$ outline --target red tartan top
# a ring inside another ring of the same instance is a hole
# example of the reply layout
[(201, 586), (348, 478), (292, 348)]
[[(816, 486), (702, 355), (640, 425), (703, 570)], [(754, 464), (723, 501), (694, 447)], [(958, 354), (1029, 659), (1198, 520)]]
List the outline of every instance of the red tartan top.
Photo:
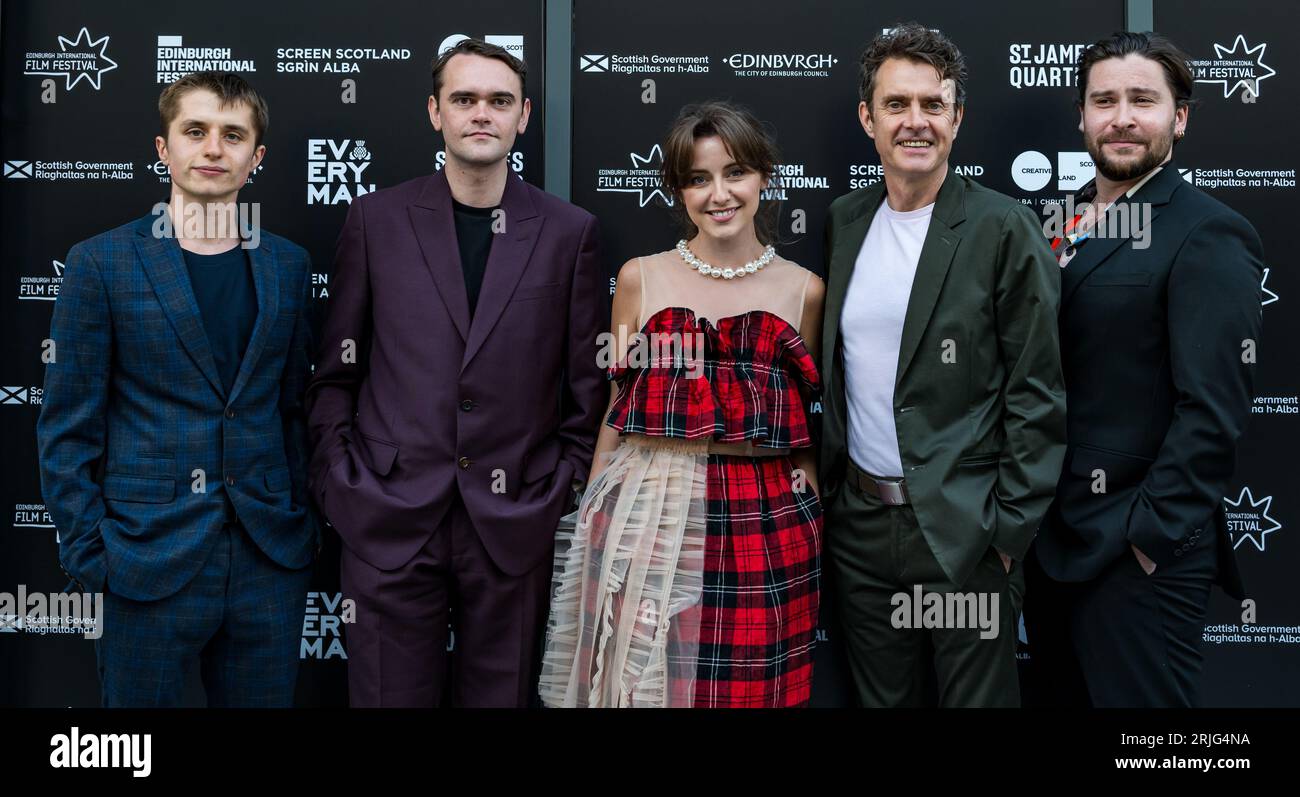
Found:
[[(814, 362), (797, 330), (781, 317), (760, 309), (718, 320), (716, 325), (685, 307), (666, 307), (650, 317), (640, 332), (648, 337), (648, 352), (655, 350), (653, 333), (675, 333), (685, 342), (679, 351), (687, 356), (671, 357), (662, 345), (663, 356), (639, 364), (632, 350), (623, 362), (609, 369), (607, 376), (621, 387), (605, 423), (623, 433), (687, 439), (709, 438), (726, 443), (752, 441), (755, 446), (774, 448), (802, 448), (813, 444), (808, 416), (812, 404), (820, 402), (820, 380)], [(703, 352), (693, 351), (694, 343), (703, 342)]]

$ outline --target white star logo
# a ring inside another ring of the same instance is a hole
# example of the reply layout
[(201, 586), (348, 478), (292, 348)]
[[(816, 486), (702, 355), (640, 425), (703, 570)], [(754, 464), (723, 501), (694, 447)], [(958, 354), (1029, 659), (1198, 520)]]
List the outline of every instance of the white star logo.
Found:
[[(605, 192), (616, 192), (637, 193), (639, 198), (639, 206), (644, 208), (657, 194), (670, 208), (673, 203), (672, 199), (663, 189), (661, 185), (652, 189), (642, 187), (624, 188), (598, 187), (596, 191)], [(660, 146), (656, 143), (646, 157), (642, 157), (634, 152), (630, 154), (633, 169), (642, 169), (649, 165), (657, 170), (658, 165), (663, 163), (663, 155)]]
[(1265, 542), (1267, 535), (1283, 527), (1280, 523), (1267, 515), (1271, 506), (1272, 496), (1268, 496), (1256, 501), (1248, 487), (1244, 487), (1235, 501), (1223, 498), (1225, 506), (1252, 514), (1257, 514), (1251, 510), (1257, 510), (1259, 521), (1255, 523), (1258, 528), (1239, 532), (1229, 531), (1234, 550), (1239, 547), (1243, 541), (1250, 540), (1262, 553), (1265, 549)]
[(1265, 267), (1263, 271), (1263, 277), (1261, 281), (1261, 289), (1265, 296), (1261, 306), (1265, 306), (1279, 300), (1279, 296), (1274, 292), (1267, 288), (1266, 285), (1270, 272), (1270, 268)]
[(109, 39), (108, 34), (92, 41), (87, 28), (82, 26), (75, 40), (62, 36), (57, 37), (61, 52), (91, 57), (77, 60), (85, 65), (78, 71), (69, 70), (55, 71), (25, 71), (26, 75), (40, 75), (61, 76), (65, 77), (65, 90), (70, 90), (84, 78), (95, 90), (99, 90), (102, 75), (117, 68), (117, 63), (108, 57), (105, 52)]
[[(1256, 96), (1260, 94), (1259, 82), (1276, 74), (1275, 70), (1263, 63), (1262, 59), (1267, 45), (1263, 42), (1251, 49), (1247, 44), (1243, 35), (1239, 34), (1230, 49), (1218, 44), (1214, 44), (1217, 60), (1249, 60), (1253, 61), (1250, 77), (1231, 78), (1197, 79), (1199, 83), (1219, 83), (1223, 85), (1225, 98), (1231, 97), (1238, 87), (1242, 87), (1248, 92)], [(1239, 46), (1242, 52), (1237, 52)]]

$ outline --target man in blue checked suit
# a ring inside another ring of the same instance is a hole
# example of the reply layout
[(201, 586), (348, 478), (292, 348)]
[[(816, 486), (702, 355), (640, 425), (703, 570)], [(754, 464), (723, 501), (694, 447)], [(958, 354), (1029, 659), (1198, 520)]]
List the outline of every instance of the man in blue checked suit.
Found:
[(162, 131), (155, 144), (173, 179), (171, 202), (134, 222), (79, 243), (69, 253), (51, 328), (55, 356), (47, 367), (38, 433), (42, 490), (60, 536), (60, 563), (79, 589), (104, 593), (103, 632), (96, 649), (105, 706), (162, 706), (180, 703), (185, 672), (197, 658), (210, 706), (286, 706), (292, 703), (308, 580), (319, 537), (305, 490), (306, 438), (302, 403), (311, 347), (306, 307), (310, 292), (311, 263), (304, 249), (257, 228), (260, 215), (237, 203), (238, 191), (265, 155), (266, 103), (243, 79), (234, 74), (206, 72), (184, 77), (164, 90), (159, 101)]

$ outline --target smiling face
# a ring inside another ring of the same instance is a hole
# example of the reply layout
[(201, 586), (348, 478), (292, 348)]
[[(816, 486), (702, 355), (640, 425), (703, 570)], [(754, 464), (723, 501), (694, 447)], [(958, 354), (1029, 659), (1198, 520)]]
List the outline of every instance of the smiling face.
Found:
[(449, 162), (457, 161), (463, 166), (489, 166), (505, 160), (517, 136), (525, 131), (530, 113), (530, 101), (521, 97), (521, 81), (508, 65), (497, 59), (471, 54), (458, 54), (446, 63), (439, 97), (429, 97), (428, 110), (434, 129), (443, 133)]
[(765, 176), (755, 169), (737, 163), (719, 136), (706, 136), (695, 140), (691, 168), (686, 184), (681, 190), (681, 200), (690, 220), (702, 235), (733, 242), (755, 237), (754, 218), (758, 210), (761, 191), (766, 180)]
[(1187, 107), (1177, 107), (1161, 66), (1155, 61), (1137, 54), (1130, 54), (1120, 58), (1110, 58), (1096, 62), (1088, 73), (1085, 101), (1081, 110), (1080, 129), (1084, 136), (1086, 148), (1093, 159), (1099, 174), (1115, 182), (1135, 180), (1171, 158), (1174, 137), (1185, 130), (1188, 113)]
[(156, 137), (158, 156), (170, 169), (174, 196), (179, 195), (184, 202), (234, 202), (240, 189), (265, 155), (265, 146), (256, 144), (253, 111), (246, 103), (238, 102), (222, 107), (218, 95), (206, 89), (194, 89), (180, 97), (177, 112), (168, 127), (166, 138)]
[(862, 127), (874, 141), (885, 172), (906, 180), (925, 179), (946, 171), (951, 147), (964, 113), (963, 109), (955, 107), (956, 88), (953, 79), (941, 79), (935, 68), (926, 63), (902, 58), (887, 58), (876, 72), (871, 101), (860, 103), (859, 114)]

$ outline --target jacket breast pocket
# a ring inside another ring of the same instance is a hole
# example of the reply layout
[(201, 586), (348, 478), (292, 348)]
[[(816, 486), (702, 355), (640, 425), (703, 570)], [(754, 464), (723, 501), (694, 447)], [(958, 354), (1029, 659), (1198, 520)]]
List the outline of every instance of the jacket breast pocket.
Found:
[(522, 286), (517, 287), (511, 298), (512, 301), (555, 298), (562, 296), (564, 292), (564, 284), (559, 282), (534, 285)]
[(104, 498), (108, 500), (157, 504), (170, 503), (175, 497), (175, 480), (171, 478), (159, 478), (107, 473), (101, 487)]
[(1106, 450), (1088, 446), (1079, 445), (1074, 448), (1070, 462), (1070, 471), (1073, 475), (1095, 481), (1100, 475), (1104, 480), (1107, 492), (1113, 492), (1115, 487), (1124, 487), (1139, 484), (1144, 478), (1154, 459), (1149, 457)]

